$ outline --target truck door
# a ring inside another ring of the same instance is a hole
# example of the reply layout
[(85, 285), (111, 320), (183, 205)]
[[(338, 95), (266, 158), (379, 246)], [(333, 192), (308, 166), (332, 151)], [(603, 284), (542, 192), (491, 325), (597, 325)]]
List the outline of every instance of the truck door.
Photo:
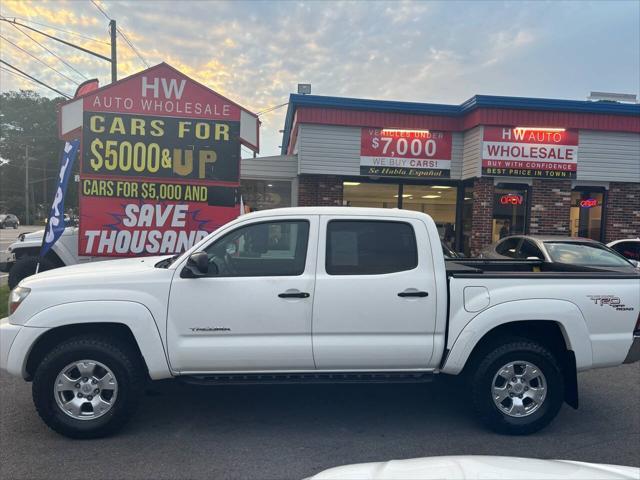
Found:
[(185, 265), (178, 267), (172, 283), (169, 302), (167, 332), (169, 357), (173, 368), (182, 372), (196, 372), (306, 370), (314, 370), (311, 341), (311, 319), (317, 246), (318, 216), (285, 217), (256, 219), (236, 227), (231, 231), (216, 239), (204, 249), (209, 257), (210, 275), (197, 278), (182, 278), (180, 274)]
[(316, 368), (323, 370), (398, 370), (428, 368), (433, 351), (436, 316), (436, 287), (433, 262), (427, 229), (424, 223), (417, 219), (400, 219), (396, 217), (370, 219), (366, 217), (321, 216), (315, 296), (313, 310), (313, 348)]

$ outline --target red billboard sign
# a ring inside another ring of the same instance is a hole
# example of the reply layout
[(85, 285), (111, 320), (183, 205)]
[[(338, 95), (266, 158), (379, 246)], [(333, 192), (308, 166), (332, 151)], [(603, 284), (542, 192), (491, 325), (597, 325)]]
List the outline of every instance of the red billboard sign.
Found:
[(420, 178), (427, 177), (450, 177), (452, 140), (451, 132), (420, 130), (412, 130), (369, 128), (361, 128), (360, 175), (414, 177)]
[(240, 173), (240, 123), (243, 115), (251, 115), (234, 103), (192, 80), (166, 64), (161, 64), (106, 87), (91, 91), (81, 98), (82, 138), (80, 177), (80, 223), (79, 254), (93, 256), (127, 256), (177, 253), (183, 251), (240, 213), (238, 188)]
[(515, 127), (484, 126), (482, 164), (482, 171), (484, 175), (501, 176), (563, 178), (576, 178), (578, 155), (578, 132), (573, 130)]

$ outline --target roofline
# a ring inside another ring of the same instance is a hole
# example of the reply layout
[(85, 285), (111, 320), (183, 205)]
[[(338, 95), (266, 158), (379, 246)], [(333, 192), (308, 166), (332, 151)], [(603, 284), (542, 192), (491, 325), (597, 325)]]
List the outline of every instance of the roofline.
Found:
[(141, 76), (151, 71), (163, 66), (168, 68), (177, 74), (188, 79), (196, 85), (221, 98), (225, 101), (235, 106), (241, 110), (253, 116), (257, 119), (258, 115), (252, 112), (244, 107), (221, 94), (213, 90), (209, 87), (187, 75), (171, 65), (163, 61), (146, 69), (139, 71), (115, 81), (102, 86), (77, 97), (72, 98), (59, 103), (59, 108), (75, 101), (97, 93), (102, 92), (112, 87)]
[(567, 112), (573, 113), (636, 116), (640, 115), (640, 104), (628, 104), (582, 100), (569, 100), (523, 97), (476, 95), (457, 105), (365, 99), (311, 95), (290, 94), (284, 128), (281, 152), (286, 153), (288, 148), (295, 110), (299, 107), (336, 108), (343, 109), (401, 113), (419, 115), (432, 115), (456, 117), (461, 117), (479, 108), (487, 108)]

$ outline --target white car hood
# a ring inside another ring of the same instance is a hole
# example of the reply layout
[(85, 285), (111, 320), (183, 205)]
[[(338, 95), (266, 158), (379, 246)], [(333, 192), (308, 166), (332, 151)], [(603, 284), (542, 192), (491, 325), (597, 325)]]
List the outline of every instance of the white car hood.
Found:
[(27, 278), (21, 284), (28, 287), (35, 286), (40, 283), (47, 283), (54, 281), (62, 283), (66, 283), (70, 281), (76, 283), (80, 275), (88, 281), (98, 282), (106, 276), (111, 276), (116, 275), (125, 277), (137, 272), (144, 271), (154, 267), (160, 260), (170, 257), (167, 255), (159, 256), (119, 259), (87, 263), (52, 269)]
[(404, 480), (416, 479), (425, 480), (507, 479), (536, 480), (549, 479), (578, 480), (597, 479), (604, 480), (640, 478), (640, 468), (557, 460), (548, 460), (493, 456), (442, 456), (349, 465), (332, 468), (319, 473), (310, 479), (317, 480)]

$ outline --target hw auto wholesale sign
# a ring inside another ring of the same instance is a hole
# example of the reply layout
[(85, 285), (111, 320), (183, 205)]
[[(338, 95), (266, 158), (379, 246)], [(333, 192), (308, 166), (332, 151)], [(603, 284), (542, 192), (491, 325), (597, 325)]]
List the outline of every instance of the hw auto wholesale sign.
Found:
[(482, 161), (482, 171), (483, 175), (500, 176), (557, 178), (568, 179), (576, 178), (578, 155), (578, 132), (574, 130), (488, 126), (484, 126)]
[(189, 248), (208, 234), (239, 215), (240, 124), (243, 113), (240, 107), (187, 77), (164, 63), (82, 97), (82, 150), (80, 196), (80, 226), (79, 255), (100, 256), (127, 256), (177, 253)]
[(361, 128), (360, 175), (368, 175), (418, 178), (431, 177), (445, 178), (450, 176), (452, 144), (452, 137), (451, 132), (420, 130), (383, 129), (377, 128)]

